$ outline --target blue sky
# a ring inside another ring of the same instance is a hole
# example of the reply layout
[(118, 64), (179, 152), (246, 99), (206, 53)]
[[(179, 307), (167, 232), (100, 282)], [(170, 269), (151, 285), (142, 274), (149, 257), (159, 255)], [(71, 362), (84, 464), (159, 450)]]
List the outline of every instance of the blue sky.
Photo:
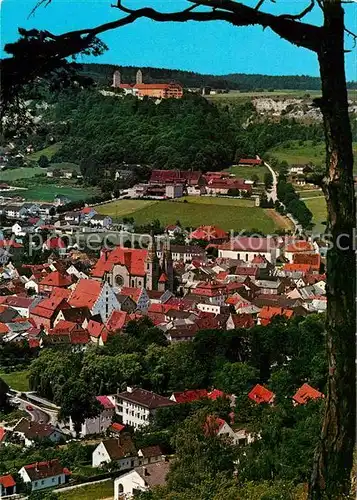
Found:
[[(222, 22), (198, 23), (158, 23), (142, 19), (133, 24), (101, 36), (110, 49), (100, 58), (84, 59), (83, 62), (100, 62), (121, 65), (148, 66), (174, 68), (214, 74), (223, 74), (237, 72), (245, 73), (282, 74), (299, 74), (318, 75), (318, 67), (315, 55), (306, 50), (294, 47), (268, 30), (264, 31), (258, 27), (238, 28)], [(7, 42), (16, 41), (18, 27), (47, 29), (55, 33), (92, 26), (116, 19), (121, 13), (109, 6), (116, 0), (52, 0), (52, 4), (45, 8), (39, 8), (33, 17), (27, 18), (37, 0), (1, 0), (1, 50)], [(267, 1), (265, 8), (274, 11), (298, 12), (307, 5), (308, 0), (278, 0), (275, 5)], [(160, 10), (180, 10), (189, 4), (183, 0), (148, 0), (146, 5), (150, 5)], [(345, 56), (348, 80), (357, 80), (357, 48)], [(357, 31), (357, 3), (346, 5), (346, 23), (351, 30)], [(317, 8), (307, 19), (311, 23), (321, 23), (320, 13)], [(144, 0), (126, 0), (126, 5), (132, 8), (137, 8), (145, 4)], [(246, 0), (247, 4), (254, 5), (258, 0)], [(352, 41), (347, 39), (347, 44), (352, 48)]]

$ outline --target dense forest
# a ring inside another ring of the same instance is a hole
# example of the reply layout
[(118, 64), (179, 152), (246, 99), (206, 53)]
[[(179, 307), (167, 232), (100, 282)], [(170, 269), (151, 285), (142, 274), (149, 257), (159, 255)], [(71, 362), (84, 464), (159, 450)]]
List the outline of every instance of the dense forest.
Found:
[[(179, 81), (184, 87), (193, 88), (200, 88), (206, 86), (215, 89), (226, 89), (246, 91), (255, 91), (260, 89), (291, 90), (320, 90), (321, 83), (319, 78), (305, 75), (297, 75), (275, 76), (256, 74), (244, 74), (236, 73), (225, 75), (212, 75), (174, 69), (127, 66), (118, 66), (110, 64), (100, 64), (94, 63), (90, 64), (83, 64), (82, 73), (90, 77), (96, 82), (101, 85), (106, 85), (111, 84), (113, 72), (118, 69), (120, 70), (123, 82), (129, 83), (135, 81), (136, 70), (141, 69), (143, 73), (143, 81), (147, 83), (155, 83), (167, 81)], [(349, 82), (348, 86), (351, 90), (357, 88), (357, 82)]]
[(199, 96), (189, 94), (178, 100), (164, 100), (159, 105), (148, 99), (139, 100), (131, 96), (120, 98), (113, 96), (105, 96), (91, 89), (85, 90), (67, 90), (60, 93), (51, 107), (47, 110), (41, 123), (44, 139), (49, 136), (62, 146), (51, 160), (55, 162), (67, 161), (80, 164), (82, 172), (87, 182), (98, 185), (105, 177), (112, 178), (114, 169), (122, 168), (123, 163), (165, 169), (221, 170), (243, 156), (262, 155), (270, 148), (284, 141), (292, 139), (321, 141), (323, 137), (322, 127), (319, 123), (307, 125), (284, 119), (279, 122), (262, 121), (257, 115), (252, 103), (238, 104), (231, 106), (216, 106)]

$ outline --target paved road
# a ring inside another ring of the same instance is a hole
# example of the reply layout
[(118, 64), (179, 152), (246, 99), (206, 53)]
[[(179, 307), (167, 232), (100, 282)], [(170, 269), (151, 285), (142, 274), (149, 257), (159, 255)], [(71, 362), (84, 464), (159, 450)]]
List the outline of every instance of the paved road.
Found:
[(273, 179), (273, 184), (270, 193), (267, 193), (267, 197), (269, 201), (271, 199), (275, 204), (275, 202), (277, 199), (277, 177), (276, 173), (271, 167), (268, 163), (264, 162), (264, 165), (268, 168), (272, 175)]

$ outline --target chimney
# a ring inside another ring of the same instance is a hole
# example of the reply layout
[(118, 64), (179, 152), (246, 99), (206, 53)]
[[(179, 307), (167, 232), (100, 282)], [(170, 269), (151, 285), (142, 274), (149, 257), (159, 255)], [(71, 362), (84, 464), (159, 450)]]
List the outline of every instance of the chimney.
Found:
[(148, 471), (146, 467), (144, 467), (143, 470), (144, 476), (148, 476), (149, 475)]
[(36, 462), (36, 464), (35, 468), (36, 472), (39, 472), (39, 462)]

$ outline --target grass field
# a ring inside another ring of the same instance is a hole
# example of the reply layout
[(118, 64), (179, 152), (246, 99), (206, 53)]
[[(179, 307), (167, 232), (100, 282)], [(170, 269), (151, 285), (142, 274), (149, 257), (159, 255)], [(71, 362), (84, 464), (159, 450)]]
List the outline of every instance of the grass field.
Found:
[(61, 145), (62, 144), (55, 144), (48, 146), (48, 147), (33, 153), (27, 156), (27, 159), (34, 161), (38, 161), (41, 156), (43, 155), (47, 157), (50, 160), (56, 152), (60, 149)]
[(131, 216), (135, 212), (158, 202), (150, 200), (119, 200), (114, 202), (109, 203), (96, 207), (96, 210), (102, 215), (108, 215), (112, 217), (116, 217)]
[[(268, 151), (269, 154), (275, 157), (280, 161), (286, 161), (289, 165), (294, 164), (305, 164), (311, 162), (316, 165), (322, 165), (325, 159), (325, 144), (321, 142), (316, 145), (313, 145), (312, 141), (305, 141), (301, 146), (298, 141), (292, 141), (294, 140), (285, 142), (278, 146)], [(353, 146), (355, 162), (355, 171), (357, 171), (357, 143), (354, 141)], [(286, 147), (288, 144), (290, 147)]]
[(75, 201), (85, 199), (94, 195), (95, 191), (94, 189), (86, 188), (64, 187), (60, 187), (56, 185), (47, 184), (49, 185), (37, 186), (25, 190), (13, 191), (10, 193), (14, 196), (18, 195), (30, 201), (34, 201), (53, 202), (56, 195), (60, 195), (68, 197), (71, 201)]
[(56, 170), (54, 169), (65, 170), (75, 171), (79, 172), (79, 165), (69, 162), (63, 162), (61, 163), (51, 163), (49, 166), (46, 170)]
[(59, 500), (97, 500), (114, 497), (114, 485), (113, 481), (109, 479), (108, 481), (77, 488), (61, 493), (59, 492), (57, 493)]
[(99, 213), (116, 217), (130, 216), (134, 218), (136, 224), (143, 225), (157, 219), (164, 226), (174, 223), (179, 220), (184, 227), (194, 228), (200, 225), (207, 224), (216, 225), (226, 230), (249, 230), (256, 229), (267, 234), (278, 228), (275, 220), (263, 209), (255, 206), (251, 200), (201, 197), (189, 197), (190, 202), (176, 201), (155, 201), (133, 200), (120, 200), (97, 208)]
[(268, 171), (267, 167), (263, 165), (258, 167), (249, 167), (234, 165), (228, 169), (226, 170), (232, 173), (238, 178), (242, 178), (246, 180), (252, 180), (252, 175), (257, 175), (259, 179), (260, 183), (264, 181), (264, 176)]
[(23, 167), (21, 168), (11, 169), (0, 172), (0, 181), (10, 182), (13, 181), (26, 178), (31, 178), (37, 175), (43, 174), (47, 171), (39, 167), (29, 168)]
[(297, 192), (300, 196), (300, 198), (306, 200), (304, 199), (318, 197), (323, 196), (323, 194), (322, 190), (307, 190), (303, 191), (297, 191)]
[(0, 372), (0, 376), (12, 389), (23, 392), (29, 391), (29, 387), (28, 376), (29, 372), (25, 370), (23, 371), (15, 371), (7, 373), (3, 372)]
[(307, 206), (313, 214), (313, 222), (315, 225), (314, 230), (318, 232), (325, 232), (326, 226), (321, 222), (325, 222), (327, 218), (327, 211), (325, 199), (324, 197), (315, 198), (307, 199), (305, 202)]

